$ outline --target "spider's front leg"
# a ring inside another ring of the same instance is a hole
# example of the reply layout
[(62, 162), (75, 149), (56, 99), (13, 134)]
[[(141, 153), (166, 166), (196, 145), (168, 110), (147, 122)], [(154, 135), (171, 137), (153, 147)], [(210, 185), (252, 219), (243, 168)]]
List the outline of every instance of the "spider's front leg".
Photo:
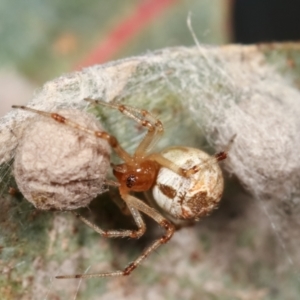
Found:
[(125, 162), (129, 162), (133, 160), (132, 159), (130, 155), (123, 149), (116, 138), (108, 133), (104, 131), (98, 131), (92, 130), (73, 121), (68, 118), (67, 118), (62, 115), (55, 112), (47, 112), (35, 109), (25, 106), (23, 106), (13, 105), (12, 108), (17, 108), (35, 113), (41, 115), (45, 117), (50, 118), (59, 123), (79, 130), (84, 132), (89, 135), (106, 140), (109, 144), (114, 150), (118, 156), (122, 158)]
[(147, 152), (153, 147), (160, 138), (164, 132), (164, 128), (162, 122), (147, 110), (141, 109), (126, 105), (112, 102), (105, 102), (101, 100), (95, 100), (88, 98), (84, 99), (93, 104), (105, 106), (114, 109), (119, 110), (123, 114), (130, 118), (136, 122), (140, 125), (147, 128), (148, 132), (135, 151), (134, 156), (137, 159), (144, 157)]
[[(153, 161), (156, 161), (159, 165), (168, 169), (179, 175), (187, 178), (192, 176), (192, 175), (197, 173), (202, 169), (206, 167), (210, 164), (218, 162), (223, 160), (227, 158), (227, 151), (222, 151), (207, 159), (200, 164), (195, 165), (187, 169), (180, 166), (171, 160), (165, 157), (160, 153), (155, 153), (151, 154), (146, 158)], [(175, 147), (180, 149), (180, 148), (184, 149), (184, 147)]]

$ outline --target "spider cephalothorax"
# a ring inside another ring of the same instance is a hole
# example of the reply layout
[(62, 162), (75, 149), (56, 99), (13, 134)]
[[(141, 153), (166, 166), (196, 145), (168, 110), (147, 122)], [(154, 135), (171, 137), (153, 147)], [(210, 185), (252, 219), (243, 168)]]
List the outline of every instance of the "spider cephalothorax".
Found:
[(124, 164), (118, 165), (114, 168), (113, 173), (118, 180), (121, 185), (121, 188), (136, 192), (141, 192), (149, 190), (154, 184), (156, 179), (159, 168), (159, 165), (154, 161), (148, 160), (144, 160), (140, 163), (137, 163), (132, 165)]

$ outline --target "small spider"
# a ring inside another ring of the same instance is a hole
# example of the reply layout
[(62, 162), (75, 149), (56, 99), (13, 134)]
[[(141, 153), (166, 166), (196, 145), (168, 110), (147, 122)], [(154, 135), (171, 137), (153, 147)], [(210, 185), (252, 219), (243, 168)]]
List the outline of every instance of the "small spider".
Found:
[[(57, 122), (74, 128), (107, 141), (124, 163), (112, 166), (114, 175), (118, 181), (109, 181), (105, 183), (118, 187), (120, 195), (125, 202), (138, 228), (137, 230), (103, 230), (76, 212), (74, 214), (87, 225), (103, 236), (110, 238), (122, 237), (139, 238), (144, 234), (146, 227), (140, 212), (149, 216), (165, 229), (166, 233), (145, 249), (139, 257), (122, 270), (113, 272), (56, 276), (56, 278), (85, 278), (129, 275), (146, 257), (160, 246), (170, 240), (175, 230), (175, 225), (171, 220), (196, 220), (211, 213), (217, 207), (222, 195), (224, 185), (222, 172), (218, 163), (227, 157), (227, 151), (221, 152), (214, 156), (210, 156), (201, 150), (182, 146), (170, 147), (159, 153), (151, 153), (150, 150), (162, 135), (164, 131), (163, 124), (148, 111), (116, 103), (108, 103), (98, 100), (84, 99), (95, 105), (100, 105), (118, 110), (123, 114), (132, 119), (140, 125), (147, 128), (146, 134), (132, 156), (123, 149), (115, 137), (103, 131), (91, 130), (57, 113), (51, 113), (40, 111), (24, 106), (14, 106), (12, 107), (34, 112), (53, 119)], [(146, 192), (152, 190), (154, 205), (164, 212), (165, 217), (153, 207), (135, 197), (132, 192)]]

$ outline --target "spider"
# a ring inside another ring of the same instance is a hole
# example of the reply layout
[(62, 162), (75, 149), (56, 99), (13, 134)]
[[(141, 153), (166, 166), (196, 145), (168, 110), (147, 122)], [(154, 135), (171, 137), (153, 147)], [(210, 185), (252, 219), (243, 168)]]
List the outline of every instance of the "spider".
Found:
[[(113, 173), (117, 181), (106, 181), (110, 185), (117, 186), (120, 194), (131, 214), (137, 227), (137, 230), (103, 230), (76, 212), (73, 212), (79, 219), (102, 236), (109, 238), (123, 237), (138, 238), (144, 234), (146, 229), (141, 213), (146, 214), (165, 229), (165, 234), (151, 244), (132, 262), (122, 270), (104, 273), (65, 275), (56, 276), (56, 278), (83, 278), (127, 276), (135, 269), (156, 249), (170, 240), (174, 233), (176, 220), (197, 220), (201, 217), (209, 215), (218, 205), (222, 195), (224, 185), (222, 172), (218, 162), (227, 158), (227, 150), (211, 156), (198, 149), (181, 146), (171, 147), (157, 153), (149, 151), (163, 134), (164, 128), (162, 122), (153, 115), (149, 111), (113, 102), (108, 103), (101, 100), (95, 100), (88, 98), (84, 99), (93, 105), (100, 105), (117, 110), (147, 129), (147, 133), (137, 147), (133, 155), (126, 152), (115, 137), (104, 131), (91, 130), (60, 114), (41, 111), (24, 106), (12, 106), (18, 108), (36, 113), (53, 119), (57, 122), (77, 129), (101, 139), (106, 140), (118, 156), (122, 159), (123, 163), (116, 165), (112, 165)], [(133, 192), (146, 192), (152, 191), (152, 203), (148, 204), (134, 196)]]

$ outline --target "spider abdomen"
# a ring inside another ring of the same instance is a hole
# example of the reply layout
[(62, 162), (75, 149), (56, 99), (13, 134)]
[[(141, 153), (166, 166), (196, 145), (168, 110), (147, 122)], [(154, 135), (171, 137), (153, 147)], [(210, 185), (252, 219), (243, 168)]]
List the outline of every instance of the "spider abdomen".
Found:
[(224, 185), (222, 172), (218, 164), (217, 160), (210, 156), (206, 153), (198, 149), (186, 147), (173, 147), (164, 150), (161, 154), (174, 163), (184, 169), (190, 169), (196, 166), (200, 168), (197, 172), (186, 178), (177, 174), (166, 168), (162, 167), (158, 174), (155, 186), (153, 188), (153, 196), (155, 201), (164, 211), (177, 219), (196, 219), (209, 214), (217, 207), (222, 195)]

